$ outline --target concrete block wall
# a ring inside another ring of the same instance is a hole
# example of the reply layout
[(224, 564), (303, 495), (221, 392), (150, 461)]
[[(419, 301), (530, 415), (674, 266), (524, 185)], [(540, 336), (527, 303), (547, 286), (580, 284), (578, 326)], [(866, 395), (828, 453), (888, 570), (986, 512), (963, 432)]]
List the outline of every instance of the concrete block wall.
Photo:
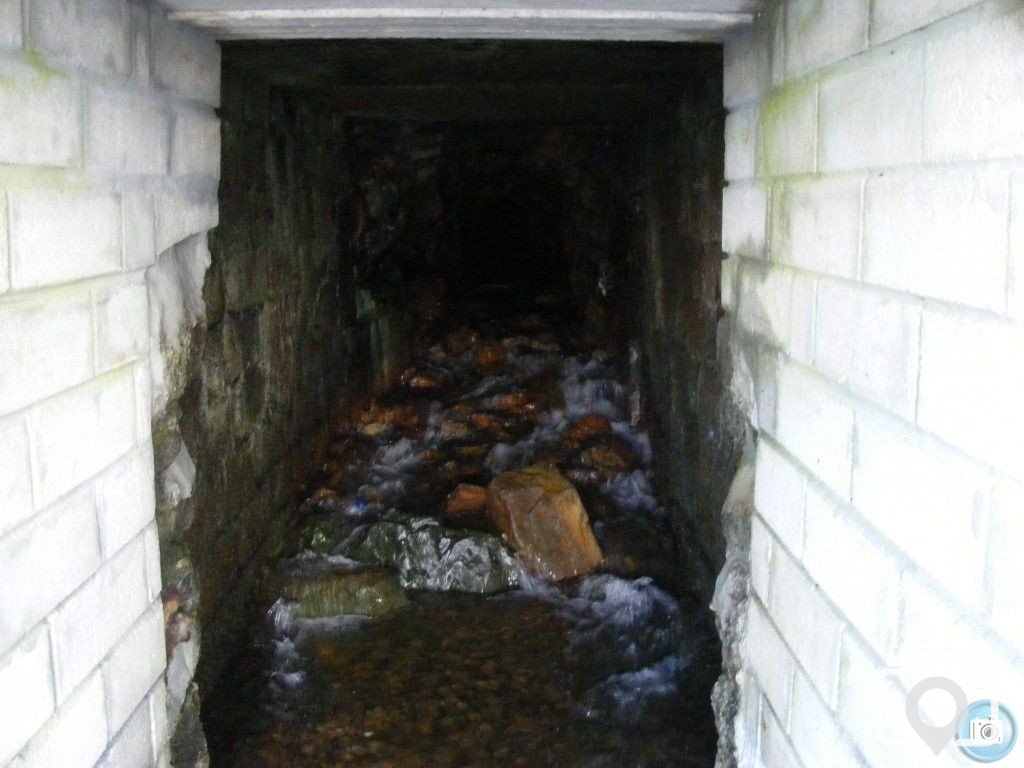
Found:
[(28, 768), (167, 765), (164, 628), (158, 544), (154, 515), (154, 469), (151, 437), (150, 310), (145, 274), (163, 249), (216, 224), (216, 106), (219, 86), (219, 51), (214, 43), (169, 23), (155, 7), (121, 0), (8, 0), (0, 3), (0, 360), (0, 712), (0, 764)]
[[(1024, 452), (1020, 451), (1024, 381), (1024, 5), (1018, 0), (791, 0), (771, 3), (753, 29), (725, 46), (726, 164), (723, 223), (723, 303), (734, 319), (732, 390), (757, 432), (755, 509), (751, 533), (751, 578), (737, 735), (741, 766), (973, 766), (953, 745), (935, 756), (910, 728), (903, 710), (908, 689), (928, 676), (954, 679), (972, 699), (997, 697), (1024, 716), (1024, 617), (1016, 592), (1024, 574)], [(941, 697), (924, 700), (925, 715), (940, 724), (952, 714)]]

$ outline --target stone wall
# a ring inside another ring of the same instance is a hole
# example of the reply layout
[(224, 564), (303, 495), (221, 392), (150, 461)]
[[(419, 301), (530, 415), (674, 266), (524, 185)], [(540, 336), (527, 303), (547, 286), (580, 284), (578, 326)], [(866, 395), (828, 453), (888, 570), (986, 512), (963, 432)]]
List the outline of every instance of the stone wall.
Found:
[(0, 764), (23, 766), (166, 766), (165, 655), (157, 529), (154, 520), (154, 467), (150, 425), (153, 383), (149, 365), (151, 300), (146, 279), (155, 262), (216, 223), (216, 119), (212, 111), (218, 100), (219, 51), (208, 39), (170, 23), (147, 4), (107, 0), (89, 2), (31, 0), (0, 3), (0, 360), (0, 691)]
[(742, 712), (735, 729), (742, 766), (918, 766), (970, 764), (952, 744), (936, 757), (909, 726), (904, 710), (908, 689), (933, 674), (952, 678), (972, 700), (997, 697), (1019, 711), (1024, 686), (1024, 620), (1014, 593), (1021, 576), (1023, 469), (1019, 447), (1024, 360), (1020, 272), (1024, 259), (1024, 11), (1019, 1), (794, 0), (772, 3), (751, 32), (725, 47), (726, 159), (723, 300), (735, 322), (733, 391), (758, 434), (750, 597), (744, 656)]
[(179, 245), (167, 270), (180, 290), (172, 291), (169, 304), (186, 310), (171, 344), (164, 344), (168, 400), (153, 428), (158, 471), (157, 520), (160, 530), (170, 653), (168, 691), (173, 730), (172, 757), (176, 766), (203, 764), (207, 753), (200, 720), (200, 693), (215, 688), (247, 627), (247, 608), (263, 569), (277, 551), (292, 520), (289, 514), (322, 435), (360, 399), (385, 387), (402, 369), (408, 344), (406, 312), (366, 286), (375, 251), (390, 245), (404, 232), (413, 192), (403, 183), (416, 172), (405, 168), (403, 151), (414, 141), (381, 141), (399, 130), (359, 131), (316, 96), (278, 88), (230, 67), (225, 70), (222, 103), (223, 169), (219, 196), (221, 224), (205, 243), (195, 238)]
[(629, 302), (629, 319), (640, 336), (649, 403), (646, 411), (658, 443), (658, 473), (665, 492), (675, 505), (679, 538), (691, 565), (689, 578), (710, 598), (716, 573), (721, 569), (725, 554), (725, 541), (719, 514), (737, 464), (743, 429), (726, 396), (723, 380), (729, 361), (724, 341), (728, 338), (727, 318), (721, 318), (719, 291), (722, 257), (720, 230), (724, 113), (719, 104), (721, 93), (721, 53), (710, 48), (689, 90), (673, 114), (643, 128), (633, 141), (641, 161), (637, 170), (637, 223), (630, 258), (641, 309)]
[[(749, 512), (738, 498), (725, 502), (744, 452), (749, 431), (728, 390), (731, 318), (721, 312), (719, 287), (722, 263), (721, 234), (721, 201), (724, 112), (721, 107), (721, 52), (710, 48), (700, 59), (693, 55), (695, 75), (673, 114), (646, 125), (633, 139), (639, 164), (634, 168), (636, 197), (630, 258), (634, 285), (622, 313), (638, 336), (646, 415), (655, 444), (656, 473), (661, 492), (671, 503), (681, 581), (713, 604), (723, 648), (723, 675), (712, 699), (720, 731), (720, 751), (724, 756), (733, 752), (731, 725), (738, 707), (737, 674), (742, 665), (739, 642), (749, 566)], [(738, 485), (750, 474), (743, 472)]]

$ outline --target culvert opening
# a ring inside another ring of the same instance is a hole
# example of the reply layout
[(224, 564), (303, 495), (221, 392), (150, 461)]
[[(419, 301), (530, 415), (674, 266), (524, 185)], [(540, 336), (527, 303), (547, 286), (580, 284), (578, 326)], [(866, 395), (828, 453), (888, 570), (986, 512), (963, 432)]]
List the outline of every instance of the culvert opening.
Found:
[(221, 224), (211, 237), (204, 320), (193, 334), (180, 413), (182, 435), (198, 471), (189, 520), (165, 533), (164, 549), (175, 559), (172, 607), (201, 628), (198, 688), (188, 691), (173, 746), (182, 763), (203, 750), (198, 710), (215, 766), (383, 765), (713, 765), (718, 741), (710, 698), (723, 658), (708, 602), (725, 554), (719, 514), (738, 451), (721, 385), (718, 279), (722, 135), (720, 50), (712, 46), (594, 43), (333, 41), (224, 44)]

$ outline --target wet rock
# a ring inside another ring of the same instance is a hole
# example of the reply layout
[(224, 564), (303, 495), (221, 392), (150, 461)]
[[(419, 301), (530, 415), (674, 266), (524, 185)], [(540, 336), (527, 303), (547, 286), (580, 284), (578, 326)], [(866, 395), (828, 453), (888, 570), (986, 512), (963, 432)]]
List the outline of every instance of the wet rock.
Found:
[(502, 344), (492, 342), (479, 345), (473, 350), (473, 363), (475, 368), (480, 372), (485, 373), (494, 372), (506, 362), (507, 351)]
[(493, 593), (518, 586), (522, 575), (522, 566), (501, 540), (494, 535), (445, 528), (434, 518), (392, 513), (370, 528), (363, 542), (353, 554), (358, 560), (397, 568), (401, 585), (406, 588), (439, 591), (455, 591), (477, 593)]
[(488, 494), (486, 487), (467, 483), (461, 483), (447, 496), (446, 505), (442, 517), (445, 522), (451, 525), (462, 528), (469, 528), (490, 533), (497, 533), (487, 513)]
[(523, 414), (533, 413), (537, 411), (537, 404), (530, 399), (524, 392), (516, 392), (498, 396), (494, 401), (493, 408), (496, 410), (504, 413)]
[(534, 352), (549, 353), (558, 353), (560, 349), (559, 345), (555, 342), (527, 336), (523, 335), (507, 337), (502, 339), (502, 344), (508, 349), (519, 348), (527, 349)]
[(297, 603), (294, 614), (295, 618), (326, 618), (345, 615), (377, 617), (385, 615), (408, 605), (408, 599), (402, 590), (394, 573), (379, 569), (368, 569), (355, 571), (332, 572), (309, 577), (293, 579), (285, 585), (284, 593), (287, 598)]
[(401, 383), (410, 389), (417, 391), (435, 391), (440, 389), (443, 383), (440, 376), (431, 372), (421, 370), (414, 367), (407, 369), (401, 374)]
[(444, 345), (450, 354), (458, 356), (466, 352), (479, 341), (479, 336), (474, 332), (465, 328), (449, 334), (445, 339)]
[(565, 429), (562, 435), (565, 440), (575, 443), (581, 443), (597, 437), (601, 437), (611, 434), (611, 422), (605, 417), (598, 414), (589, 414), (574, 422)]
[(325, 554), (333, 551), (342, 540), (346, 534), (345, 528), (342, 522), (333, 517), (321, 516), (310, 520), (303, 527), (299, 536), (299, 545), (301, 549)]
[(602, 473), (595, 469), (589, 468), (569, 468), (565, 470), (565, 475), (570, 482), (579, 487), (595, 487), (599, 485), (604, 478)]
[(373, 423), (361, 424), (358, 428), (359, 434), (367, 437), (377, 439), (389, 434), (393, 431), (393, 426), (378, 422)]
[(587, 448), (580, 453), (579, 462), (585, 467), (614, 472), (621, 472), (633, 468), (637, 462), (629, 445), (623, 440), (611, 438)]
[(462, 517), (476, 515), (486, 510), (488, 501), (488, 493), (486, 487), (464, 483), (460, 483), (449, 495), (446, 502), (445, 515), (448, 519), (456, 520)]
[(364, 424), (377, 423), (407, 429), (412, 429), (417, 427), (421, 424), (422, 416), (415, 404), (408, 403), (404, 404), (383, 406), (375, 401), (361, 414), (360, 422)]
[(554, 468), (533, 466), (525, 469), (506, 472), (498, 476), (488, 488), (489, 515), (504, 537), (530, 570), (558, 580), (589, 573), (600, 565), (603, 555), (591, 529), (586, 511), (574, 486)]
[(438, 434), (441, 439), (450, 441), (465, 440), (472, 436), (472, 431), (469, 425), (463, 422), (455, 421), (443, 421), (438, 430)]

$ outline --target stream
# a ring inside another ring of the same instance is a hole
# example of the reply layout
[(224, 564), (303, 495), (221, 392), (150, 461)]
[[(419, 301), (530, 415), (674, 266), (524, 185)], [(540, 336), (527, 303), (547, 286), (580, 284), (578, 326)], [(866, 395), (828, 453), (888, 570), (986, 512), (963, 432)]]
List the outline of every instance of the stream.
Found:
[[(531, 766), (597, 767), (713, 766), (716, 739), (709, 696), (721, 662), (710, 613), (681, 585), (669, 517), (653, 488), (651, 444), (627, 361), (572, 336), (568, 327), (529, 313), (499, 320), (479, 319), (438, 336), (389, 391), (334, 428), (326, 462), (310, 468), (309, 495), (297, 507), (289, 548), (268, 579), (250, 639), (208, 707), (207, 724), (216, 768), (282, 768), (286, 766), (360, 766), (372, 768)], [(602, 556), (600, 566), (555, 582), (513, 549), (494, 524), (491, 483), (498, 475), (530, 466), (562, 476), (577, 492)]]

